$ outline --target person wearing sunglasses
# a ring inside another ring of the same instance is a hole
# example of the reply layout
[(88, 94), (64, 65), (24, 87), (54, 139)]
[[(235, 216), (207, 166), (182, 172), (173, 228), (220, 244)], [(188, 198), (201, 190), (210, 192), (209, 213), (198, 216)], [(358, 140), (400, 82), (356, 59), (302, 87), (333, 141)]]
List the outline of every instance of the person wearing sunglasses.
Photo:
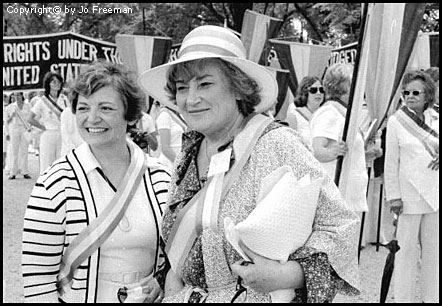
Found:
[[(436, 85), (428, 74), (422, 71), (414, 70), (404, 74), (402, 85), (403, 106), (389, 117), (387, 125), (385, 167), (385, 183), (386, 199), (392, 212), (398, 216), (397, 232), (396, 236), (400, 249), (395, 258), (394, 289), (394, 296), (395, 302), (404, 303), (420, 302), (431, 303), (439, 303), (439, 135), (437, 131), (438, 122), (429, 113), (435, 101), (435, 95)], [(415, 301), (416, 294), (414, 284), (417, 263), (421, 258), (421, 301)]]
[(325, 96), (325, 91), (319, 78), (315, 76), (306, 76), (301, 81), (298, 91), (297, 96), (294, 101), (296, 108), (290, 108), (290, 112), (288, 114), (288, 118), (289, 126), (293, 126), (290, 122), (296, 122), (295, 130), (297, 130), (304, 142), (311, 148), (311, 137), (309, 124), (313, 114), (320, 106), (324, 102)]

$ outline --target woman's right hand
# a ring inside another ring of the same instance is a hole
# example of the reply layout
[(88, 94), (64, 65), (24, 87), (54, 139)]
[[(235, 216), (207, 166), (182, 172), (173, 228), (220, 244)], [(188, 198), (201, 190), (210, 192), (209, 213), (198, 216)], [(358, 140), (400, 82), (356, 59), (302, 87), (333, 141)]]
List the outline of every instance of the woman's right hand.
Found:
[(347, 154), (348, 150), (347, 144), (343, 141), (339, 141), (332, 144), (331, 143), (330, 149), (334, 155), (338, 158), (338, 156), (344, 156)]
[(397, 199), (389, 201), (390, 209), (390, 211), (399, 216), (403, 211), (403, 203), (401, 199)]

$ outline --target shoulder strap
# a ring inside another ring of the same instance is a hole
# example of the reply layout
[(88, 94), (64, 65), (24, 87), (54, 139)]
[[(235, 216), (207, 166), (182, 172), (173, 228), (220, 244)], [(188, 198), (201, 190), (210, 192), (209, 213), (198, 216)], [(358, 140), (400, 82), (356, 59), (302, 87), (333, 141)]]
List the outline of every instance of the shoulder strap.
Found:
[(132, 142), (128, 140), (129, 147), (133, 157), (120, 186), (111, 201), (102, 212), (99, 217), (92, 221), (87, 228), (82, 231), (70, 244), (65, 251), (60, 267), (60, 271), (57, 278), (57, 286), (58, 290), (61, 295), (67, 291), (73, 279), (74, 273), (78, 266), (94, 253), (111, 234), (120, 221), (126, 210), (141, 181), (142, 177), (146, 171), (147, 166), (144, 152), (140, 149)]
[(305, 120), (309, 122), (311, 118), (309, 118), (309, 117), (305, 111), (304, 112), (302, 108), (296, 108), (295, 111), (297, 111)]
[(405, 106), (396, 111), (394, 115), (395, 117), (402, 126), (422, 143), (428, 153), (433, 157), (438, 156), (439, 146), (439, 134), (422, 121)]
[(59, 120), (61, 115), (62, 110), (51, 98), (45, 95), (44, 95), (41, 97), (44, 102), (51, 111), (55, 113)]
[(19, 118), (22, 122), (27, 130), (28, 128), (29, 130), (30, 126), (29, 123), (24, 119), (18, 106), (19, 105), (15, 105), (17, 114)]

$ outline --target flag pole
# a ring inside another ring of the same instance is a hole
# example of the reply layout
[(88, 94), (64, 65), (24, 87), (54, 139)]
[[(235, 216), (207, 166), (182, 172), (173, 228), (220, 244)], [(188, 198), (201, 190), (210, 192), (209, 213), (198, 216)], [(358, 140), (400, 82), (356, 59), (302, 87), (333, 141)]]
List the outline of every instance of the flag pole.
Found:
[[(344, 126), (342, 140), (345, 142), (347, 138), (348, 130), (350, 119), (351, 111), (353, 103), (354, 95), (359, 68), (359, 65), (361, 57), (362, 46), (364, 39), (366, 23), (368, 11), (368, 3), (363, 3), (363, 11), (360, 30), (360, 35), (358, 41), (357, 52), (355, 62), (355, 67), (353, 72), (351, 85), (350, 89), (349, 98)], [(338, 156), (336, 168), (334, 181), (337, 186), (339, 186), (340, 177), (342, 169), (343, 160), (344, 156)]]

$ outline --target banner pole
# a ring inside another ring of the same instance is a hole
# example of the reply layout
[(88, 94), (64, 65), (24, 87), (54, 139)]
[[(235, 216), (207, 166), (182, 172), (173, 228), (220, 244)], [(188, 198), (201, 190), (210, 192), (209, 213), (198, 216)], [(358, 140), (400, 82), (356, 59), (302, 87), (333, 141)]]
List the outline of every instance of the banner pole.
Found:
[[(351, 85), (350, 89), (349, 98), (346, 115), (344, 128), (343, 131), (342, 141), (346, 141), (347, 137), (350, 118), (356, 84), (359, 68), (359, 62), (360, 64), (362, 46), (364, 39), (368, 9), (368, 3), (361, 4), (364, 5), (362, 18), (361, 23), (360, 31), (360, 35), (358, 39), (357, 51), (355, 63), (355, 67), (353, 72)], [(337, 186), (339, 186), (340, 177), (342, 169), (343, 160), (344, 156), (338, 156), (337, 163), (335, 173), (334, 181)]]

